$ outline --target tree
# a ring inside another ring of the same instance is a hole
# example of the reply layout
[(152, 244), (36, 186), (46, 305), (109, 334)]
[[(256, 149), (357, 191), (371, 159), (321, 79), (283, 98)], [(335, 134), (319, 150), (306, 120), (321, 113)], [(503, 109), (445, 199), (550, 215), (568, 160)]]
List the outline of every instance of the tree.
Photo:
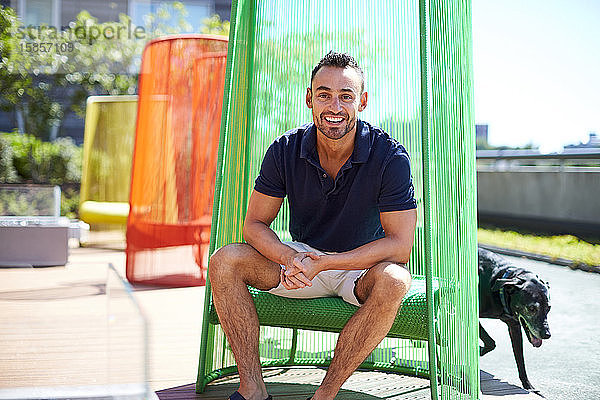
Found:
[(201, 33), (208, 34), (212, 34), (225, 36), (229, 36), (230, 25), (229, 21), (222, 21), (219, 16), (216, 14), (209, 18), (205, 18), (202, 22), (204, 26), (200, 28)]
[[(0, 105), (4, 111), (15, 111), (18, 119), (23, 119), (18, 124), (20, 131), (30, 133), (44, 140), (54, 139), (59, 126), (66, 113), (74, 112), (82, 119), (85, 113), (85, 101), (89, 95), (106, 94), (116, 95), (136, 93), (141, 56), (145, 43), (155, 37), (188, 31), (193, 28), (185, 19), (187, 12), (182, 3), (176, 2), (161, 6), (156, 13), (145, 17), (145, 27), (136, 27), (129, 16), (121, 14), (118, 21), (101, 23), (86, 11), (82, 11), (64, 30), (46, 26), (25, 28), (11, 7), (0, 7), (0, 88), (3, 94)], [(203, 32), (217, 34), (228, 34), (230, 24), (215, 17), (204, 20), (197, 29)], [(65, 105), (56, 100), (60, 92), (69, 99)]]
[(0, 6), (0, 88), (3, 95), (0, 101), (0, 107), (5, 111), (16, 110), (18, 114), (28, 116), (24, 122), (24, 127), (28, 130), (34, 132), (48, 132), (62, 116), (60, 104), (53, 102), (48, 94), (55, 84), (55, 78), (50, 75), (50, 79), (39, 79), (39, 75), (50, 72), (41, 67), (48, 64), (52, 65), (55, 59), (53, 52), (25, 51), (20, 47), (25, 44), (20, 41), (20, 22), (12, 8)]

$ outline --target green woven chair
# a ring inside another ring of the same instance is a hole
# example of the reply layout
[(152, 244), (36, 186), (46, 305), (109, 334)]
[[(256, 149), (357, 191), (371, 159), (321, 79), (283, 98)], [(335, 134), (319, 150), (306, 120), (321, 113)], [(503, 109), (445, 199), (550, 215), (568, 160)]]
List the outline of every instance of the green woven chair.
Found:
[[(339, 332), (358, 308), (336, 297), (311, 299), (301, 299), (282, 298), (260, 290), (250, 287), (250, 291), (255, 303), (261, 325), (297, 329), (332, 332)], [(424, 276), (416, 276), (408, 293), (403, 301), (403, 305), (387, 337), (428, 340), (427, 321), (426, 282)], [(219, 323), (215, 309), (211, 305), (210, 314), (210, 321), (213, 325)], [(439, 293), (439, 285), (434, 288), (435, 294)], [(295, 357), (291, 353), (289, 357)]]
[[(479, 391), (477, 292), (475, 147), (472, 113), (472, 91), (470, 9), (469, 1), (437, 0), (414, 2), (380, 1), (375, 8), (368, 2), (356, 0), (346, 2), (285, 0), (240, 0), (232, 3), (232, 15), (211, 237), (211, 251), (230, 243), (243, 241), (242, 229), (247, 203), (265, 151), (276, 136), (312, 119), (303, 99), (313, 66), (329, 50), (345, 51), (355, 56), (365, 72), (365, 83), (370, 105), (359, 117), (381, 127), (405, 146), (411, 156), (413, 177), (418, 206), (417, 231), (409, 268), (415, 279), (389, 334), (360, 367), (430, 378), (431, 399), (477, 399)], [(281, 298), (251, 288), (261, 324), (260, 353), (262, 366), (328, 365), (340, 330), (356, 309), (338, 298), (302, 300)], [(198, 393), (213, 379), (236, 372), (235, 362), (211, 303), (210, 286), (207, 282), (197, 385)], [(282, 240), (290, 240), (288, 232), (289, 210), (286, 201), (272, 226)]]

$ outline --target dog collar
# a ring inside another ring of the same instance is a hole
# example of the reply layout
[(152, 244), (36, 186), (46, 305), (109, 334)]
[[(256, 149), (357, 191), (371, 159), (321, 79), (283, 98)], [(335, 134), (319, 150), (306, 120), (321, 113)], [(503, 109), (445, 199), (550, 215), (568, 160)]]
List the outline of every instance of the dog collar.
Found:
[[(507, 293), (504, 289), (504, 285), (502, 285), (499, 290), (500, 299), (505, 313), (509, 316), (513, 315), (512, 314), (512, 310), (510, 309), (510, 305), (506, 297)], [(514, 271), (510, 269), (506, 271), (505, 272), (501, 279), (505, 279)]]

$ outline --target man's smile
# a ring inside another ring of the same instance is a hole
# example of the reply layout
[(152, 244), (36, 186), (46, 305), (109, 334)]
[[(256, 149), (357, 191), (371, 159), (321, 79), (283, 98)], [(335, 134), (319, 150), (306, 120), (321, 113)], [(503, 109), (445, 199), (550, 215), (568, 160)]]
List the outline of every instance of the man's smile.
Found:
[(344, 120), (344, 117), (340, 116), (323, 116), (322, 119), (326, 122), (330, 124), (335, 125), (341, 124)]

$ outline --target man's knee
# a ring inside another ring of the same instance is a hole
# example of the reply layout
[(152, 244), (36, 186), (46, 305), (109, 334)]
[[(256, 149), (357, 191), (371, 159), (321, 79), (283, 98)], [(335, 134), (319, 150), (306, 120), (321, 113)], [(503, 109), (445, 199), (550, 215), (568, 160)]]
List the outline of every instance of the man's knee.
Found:
[(230, 244), (220, 248), (210, 257), (208, 269), (210, 279), (214, 282), (217, 278), (222, 278), (230, 274), (234, 274), (236, 271), (239, 275), (240, 270), (239, 266), (242, 265), (244, 259), (247, 255), (249, 245), (245, 244), (236, 243)]
[(369, 296), (378, 296), (391, 304), (395, 304), (399, 306), (410, 287), (412, 279), (410, 274), (406, 268), (401, 264), (387, 263), (380, 263), (371, 268), (370, 272), (373, 281), (371, 290)]

